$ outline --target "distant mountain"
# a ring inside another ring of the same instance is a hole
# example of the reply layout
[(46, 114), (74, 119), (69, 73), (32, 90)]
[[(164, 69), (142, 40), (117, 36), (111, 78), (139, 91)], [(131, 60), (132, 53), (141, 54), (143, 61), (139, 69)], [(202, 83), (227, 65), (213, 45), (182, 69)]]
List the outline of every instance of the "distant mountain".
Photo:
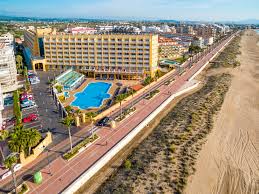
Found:
[(12, 21), (19, 22), (86, 22), (103, 21), (119, 21), (115, 19), (104, 19), (102, 18), (98, 19), (76, 18), (47, 18), (33, 17), (29, 17), (11, 16), (1, 16), (0, 14), (0, 21), (4, 21), (8, 22)]
[(237, 22), (240, 24), (250, 24), (259, 25), (259, 20), (257, 19), (249, 19), (241, 21)]
[(244, 24), (249, 25), (259, 25), (259, 20), (257, 19), (246, 19), (248, 20), (233, 21), (224, 21), (220, 23), (236, 24), (240, 24), (239, 25), (243, 24), (246, 25)]

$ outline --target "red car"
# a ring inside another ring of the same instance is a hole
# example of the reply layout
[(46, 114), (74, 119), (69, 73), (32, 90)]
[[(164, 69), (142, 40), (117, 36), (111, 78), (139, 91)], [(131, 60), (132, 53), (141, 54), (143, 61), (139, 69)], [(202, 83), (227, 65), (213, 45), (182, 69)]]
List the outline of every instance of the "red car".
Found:
[(23, 122), (26, 123), (31, 122), (37, 120), (38, 120), (38, 115), (34, 114), (30, 114), (29, 116), (23, 119)]

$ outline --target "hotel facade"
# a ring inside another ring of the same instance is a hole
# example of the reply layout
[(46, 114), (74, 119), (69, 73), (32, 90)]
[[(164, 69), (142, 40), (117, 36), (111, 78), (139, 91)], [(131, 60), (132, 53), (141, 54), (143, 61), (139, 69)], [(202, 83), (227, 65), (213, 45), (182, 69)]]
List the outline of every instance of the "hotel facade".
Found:
[(31, 63), (34, 70), (40, 69), (44, 71), (73, 69), (84, 73), (92, 77), (96, 77), (118, 79), (141, 79), (147, 76), (154, 76), (158, 68), (158, 35), (146, 34), (78, 34), (58, 33), (54, 30), (48, 29), (41, 30), (37, 28), (38, 32), (31, 33), (32, 37), (25, 34), (25, 44), (31, 53)]

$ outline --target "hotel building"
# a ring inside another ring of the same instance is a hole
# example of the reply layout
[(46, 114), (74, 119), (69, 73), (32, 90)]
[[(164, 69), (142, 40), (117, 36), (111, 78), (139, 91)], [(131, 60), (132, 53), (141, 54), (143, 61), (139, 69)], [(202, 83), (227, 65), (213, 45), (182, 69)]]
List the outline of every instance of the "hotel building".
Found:
[(25, 45), (29, 48), (31, 55), (32, 68), (35, 70), (40, 69), (44, 71), (53, 70), (65, 70), (71, 68), (78, 71), (83, 72), (89, 76), (119, 79), (140, 79), (147, 76), (154, 76), (158, 66), (158, 35), (146, 34), (78, 34), (58, 33), (54, 30), (48, 29), (43, 33), (31, 32), (32, 36), (25, 35)]
[(8, 33), (1, 36), (0, 37), (0, 84), (2, 89), (2, 93), (5, 93), (13, 91), (17, 89), (17, 76), (16, 63), (14, 53), (14, 36), (9, 33)]

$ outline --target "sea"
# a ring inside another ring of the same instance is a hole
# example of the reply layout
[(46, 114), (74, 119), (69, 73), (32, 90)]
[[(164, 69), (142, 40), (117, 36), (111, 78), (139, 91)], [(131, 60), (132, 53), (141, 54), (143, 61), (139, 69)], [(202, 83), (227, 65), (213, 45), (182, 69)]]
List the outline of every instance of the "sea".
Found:
[(257, 29), (255, 30), (258, 35), (259, 33), (259, 29)]

